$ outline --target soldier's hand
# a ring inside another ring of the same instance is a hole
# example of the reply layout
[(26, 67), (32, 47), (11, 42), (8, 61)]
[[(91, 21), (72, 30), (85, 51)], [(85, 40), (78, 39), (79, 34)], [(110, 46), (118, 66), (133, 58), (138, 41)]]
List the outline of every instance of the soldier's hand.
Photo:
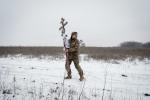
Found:
[(65, 52), (68, 53), (68, 49), (66, 49)]

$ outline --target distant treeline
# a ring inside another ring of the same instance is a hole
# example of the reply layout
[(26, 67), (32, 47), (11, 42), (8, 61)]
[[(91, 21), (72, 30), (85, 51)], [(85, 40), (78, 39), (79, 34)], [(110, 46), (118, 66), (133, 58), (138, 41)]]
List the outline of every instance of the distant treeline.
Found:
[(144, 43), (133, 41), (128, 41), (121, 43), (120, 46), (121, 47), (134, 48), (150, 48), (150, 42)]
[[(150, 60), (150, 48), (137, 48), (115, 47), (81, 47), (80, 50), (80, 54), (84, 54), (89, 56), (85, 59), (87, 59), (91, 58), (99, 60), (100, 59), (106, 60), (113, 59), (118, 59), (123, 60), (130, 57), (131, 58), (136, 58), (140, 59), (149, 58)], [(28, 55), (32, 57), (39, 57), (39, 58), (43, 56), (51, 56), (57, 58), (64, 58), (64, 54), (63, 47), (0, 47), (0, 57), (3, 56), (15, 55), (19, 54), (24, 55)]]

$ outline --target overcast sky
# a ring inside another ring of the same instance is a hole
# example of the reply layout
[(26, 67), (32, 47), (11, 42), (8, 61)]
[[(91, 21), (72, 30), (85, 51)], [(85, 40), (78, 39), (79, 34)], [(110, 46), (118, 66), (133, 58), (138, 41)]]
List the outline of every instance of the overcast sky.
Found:
[(63, 17), (69, 22), (66, 28), (68, 36), (72, 31), (76, 31), (79, 33), (78, 38), (84, 40), (87, 46), (117, 46), (120, 42), (127, 41), (133, 41), (146, 42), (150, 41), (150, 0), (0, 0), (0, 45), (7, 46), (48, 46), (62, 46), (62, 40), (60, 31), (58, 29), (60, 26), (60, 18)]

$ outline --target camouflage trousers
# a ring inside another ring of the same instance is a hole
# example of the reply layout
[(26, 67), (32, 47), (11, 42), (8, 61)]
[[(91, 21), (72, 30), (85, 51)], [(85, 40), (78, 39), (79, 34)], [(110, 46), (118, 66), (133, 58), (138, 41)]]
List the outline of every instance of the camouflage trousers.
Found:
[(79, 59), (77, 58), (75, 59), (66, 59), (66, 63), (65, 66), (68, 76), (71, 76), (71, 70), (70, 66), (73, 60), (74, 65), (78, 72), (81, 78), (83, 75), (83, 71), (80, 65), (79, 64)]

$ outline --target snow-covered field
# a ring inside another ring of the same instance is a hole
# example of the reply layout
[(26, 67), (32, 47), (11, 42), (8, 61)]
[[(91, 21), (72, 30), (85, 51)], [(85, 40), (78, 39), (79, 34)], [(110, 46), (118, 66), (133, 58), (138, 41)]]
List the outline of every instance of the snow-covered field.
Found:
[(150, 94), (150, 60), (145, 59), (141, 61), (137, 60), (133, 60), (127, 59), (123, 61), (115, 60), (106, 61), (98, 60), (100, 61), (92, 60), (84, 60), (85, 55), (81, 55), (81, 59), (80, 64), (84, 71), (86, 79), (82, 82), (79, 81), (79, 76), (73, 64), (71, 66), (73, 79), (69, 80), (64, 80), (63, 78), (66, 74), (64, 65), (66, 60), (62, 59), (51, 59), (51, 57), (34, 58), (27, 56), (15, 56), (1, 57), (0, 60), (0, 100), (150, 100), (150, 96), (145, 96)]

